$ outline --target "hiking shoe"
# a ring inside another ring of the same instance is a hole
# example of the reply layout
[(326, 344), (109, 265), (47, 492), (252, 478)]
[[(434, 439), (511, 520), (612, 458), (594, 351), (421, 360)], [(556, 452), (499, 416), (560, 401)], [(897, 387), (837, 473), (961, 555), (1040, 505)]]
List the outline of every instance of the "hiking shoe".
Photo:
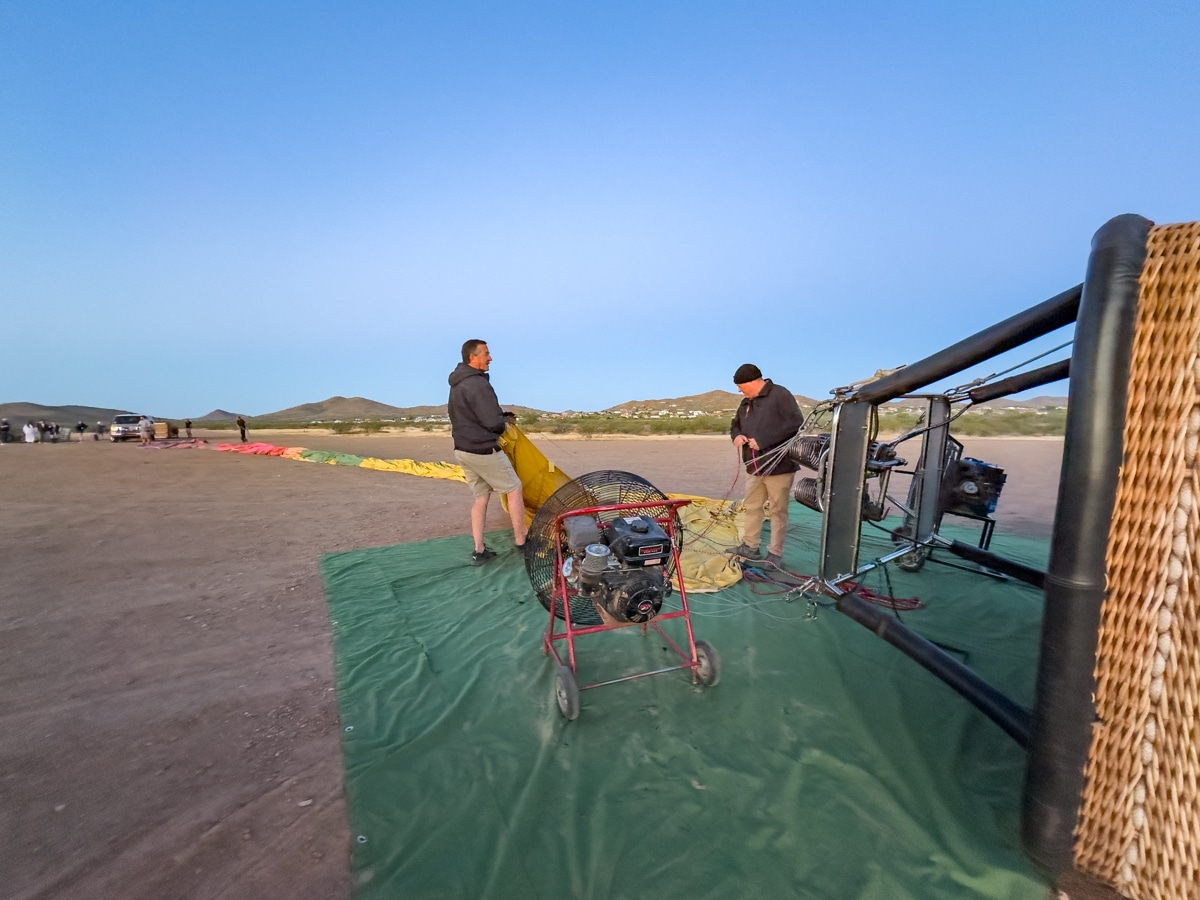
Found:
[(768, 552), (765, 557), (765, 562), (780, 568), (782, 568), (782, 555), (774, 553)]
[(729, 551), (732, 555), (750, 560), (761, 560), (764, 558), (760, 548), (750, 546), (744, 542)]
[(471, 557), (472, 565), (477, 566), (482, 565), (496, 557), (496, 553), (489, 548), (485, 546), (482, 551), (473, 551)]

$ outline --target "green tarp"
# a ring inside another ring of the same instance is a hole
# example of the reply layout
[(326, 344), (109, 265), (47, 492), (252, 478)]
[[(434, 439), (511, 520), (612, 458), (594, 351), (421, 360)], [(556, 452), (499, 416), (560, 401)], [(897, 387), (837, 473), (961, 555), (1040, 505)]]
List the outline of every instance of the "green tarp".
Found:
[[(705, 689), (679, 671), (584, 691), (579, 719), (563, 721), (553, 698), (553, 661), (540, 653), (548, 615), (532, 593), (521, 559), (503, 533), (488, 536), (501, 557), (481, 568), (469, 566), (470, 538), (458, 537), (329, 555), (321, 560), (332, 619), (356, 898), (804, 898), (875, 900), (1046, 897), (1048, 889), (1019, 850), (1018, 815), (1025, 754), (988, 719), (912, 661), (833, 609), (812, 610), (803, 599), (758, 595), (750, 583), (692, 598), (694, 629), (722, 655), (721, 684)], [(930, 563), (918, 574), (891, 572), (891, 593), (921, 598), (926, 608), (901, 614), (905, 623), (945, 646), (1024, 706), (1032, 699), (1041, 596), (1032, 588)], [(582, 637), (577, 644), (581, 685), (670, 664), (675, 658), (654, 634), (627, 629)], [(814, 572), (819, 518), (794, 504), (786, 558), (795, 571)], [(997, 537), (992, 549), (1034, 565), (1045, 565), (1044, 543)], [(877, 539), (864, 548), (864, 561), (888, 549)], [(684, 641), (681, 621), (663, 628)], [(886, 594), (883, 579), (872, 577), (867, 585)]]

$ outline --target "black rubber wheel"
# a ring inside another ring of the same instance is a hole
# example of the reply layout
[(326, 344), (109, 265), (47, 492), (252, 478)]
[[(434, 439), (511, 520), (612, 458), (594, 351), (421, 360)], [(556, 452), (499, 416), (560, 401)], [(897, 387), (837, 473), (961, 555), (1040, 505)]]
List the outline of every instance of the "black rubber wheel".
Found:
[(555, 674), (555, 690), (557, 703), (562, 716), (568, 720), (573, 720), (577, 718), (580, 712), (579, 691), (576, 680), (570, 667), (564, 665), (558, 667)]
[(707, 686), (715, 686), (720, 681), (721, 667), (721, 662), (719, 654), (711, 644), (703, 640), (695, 642), (697, 665), (695, 672), (697, 677), (701, 683)]

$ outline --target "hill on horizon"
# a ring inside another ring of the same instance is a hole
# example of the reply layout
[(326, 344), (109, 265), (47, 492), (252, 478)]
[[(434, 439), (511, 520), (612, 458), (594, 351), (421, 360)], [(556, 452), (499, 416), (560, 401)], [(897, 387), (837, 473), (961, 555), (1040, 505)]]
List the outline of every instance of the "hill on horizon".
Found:
[[(713, 390), (704, 393), (675, 398), (628, 401), (609, 408), (602, 412), (645, 412), (665, 409), (698, 410), (707, 414), (728, 413), (732, 416), (742, 399), (740, 393), (721, 390)], [(795, 394), (798, 404), (807, 412), (819, 402), (806, 396)]]
[[(258, 415), (241, 414), (255, 423), (385, 419), (444, 418), (447, 414), (447, 404), (397, 407), (360, 397), (349, 398), (334, 396), (325, 400)], [(43, 420), (73, 425), (81, 420), (92, 426), (98, 421), (111, 422), (114, 415), (122, 413), (147, 413), (156, 419), (182, 422), (185, 417), (160, 416), (151, 411), (122, 408), (103, 408), (70, 404), (54, 406), (25, 402), (0, 403), (0, 417), (16, 422)], [(598, 411), (603, 414), (652, 413), (661, 410), (699, 411), (711, 415), (732, 415), (741, 399), (740, 395), (731, 391), (715, 390), (676, 398), (632, 400)], [(1034, 410), (1067, 407), (1066, 396), (1038, 396), (1027, 400), (999, 399), (979, 405), (991, 409), (1017, 408)], [(239, 414), (218, 407), (205, 415), (192, 417), (194, 422), (233, 422)], [(580, 411), (566, 410), (556, 413), (516, 404), (503, 404), (504, 408), (519, 413), (580, 415)], [(806, 415), (820, 401), (801, 395), (794, 395)], [(913, 407), (914, 401), (891, 401), (886, 407)]]
[[(439, 417), (447, 417), (447, 404), (406, 407), (397, 407), (360, 397), (349, 398), (335, 396), (319, 402), (300, 405), (281, 410), (252, 417), (256, 422), (279, 421), (316, 421), (327, 422), (336, 420), (349, 421), (364, 419), (407, 419)], [(520, 405), (504, 404), (502, 408), (516, 412), (545, 412)]]
[(26, 402), (0, 403), (0, 418), (5, 418), (12, 422), (20, 420), (29, 421), (55, 421), (62, 425), (73, 425), (82, 420), (91, 427), (99, 420), (110, 424), (115, 415), (126, 413), (138, 413), (138, 410), (121, 408), (117, 409), (75, 405), (50, 406)]
[(197, 417), (193, 420), (197, 422), (214, 421), (235, 421), (239, 414), (231, 412), (218, 408), (201, 417)]
[(323, 421), (333, 419), (399, 418), (405, 415), (404, 411), (397, 407), (360, 397), (347, 398), (340, 396), (334, 396), (322, 401), (298, 405), (274, 412), (253, 417), (259, 420), (269, 419), (280, 420), (314, 420)]
[(1045, 407), (1064, 408), (1068, 406), (1068, 398), (1064, 396), (1039, 396), (1026, 400), (1016, 400), (1005, 398), (989, 401), (979, 404), (980, 407), (997, 408), (1008, 408), (1013, 407), (1027, 409), (1041, 409)]

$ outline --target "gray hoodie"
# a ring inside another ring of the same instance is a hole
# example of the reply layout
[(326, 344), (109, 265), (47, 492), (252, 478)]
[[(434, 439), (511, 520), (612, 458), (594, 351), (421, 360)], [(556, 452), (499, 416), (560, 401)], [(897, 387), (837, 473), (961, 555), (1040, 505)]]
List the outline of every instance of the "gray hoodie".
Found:
[(450, 375), (448, 380), (450, 387), (448, 406), (454, 449), (476, 453), (488, 453), (497, 449), (499, 436), (504, 432), (506, 425), (505, 418), (489, 379), (488, 374), (465, 363), (459, 363)]

